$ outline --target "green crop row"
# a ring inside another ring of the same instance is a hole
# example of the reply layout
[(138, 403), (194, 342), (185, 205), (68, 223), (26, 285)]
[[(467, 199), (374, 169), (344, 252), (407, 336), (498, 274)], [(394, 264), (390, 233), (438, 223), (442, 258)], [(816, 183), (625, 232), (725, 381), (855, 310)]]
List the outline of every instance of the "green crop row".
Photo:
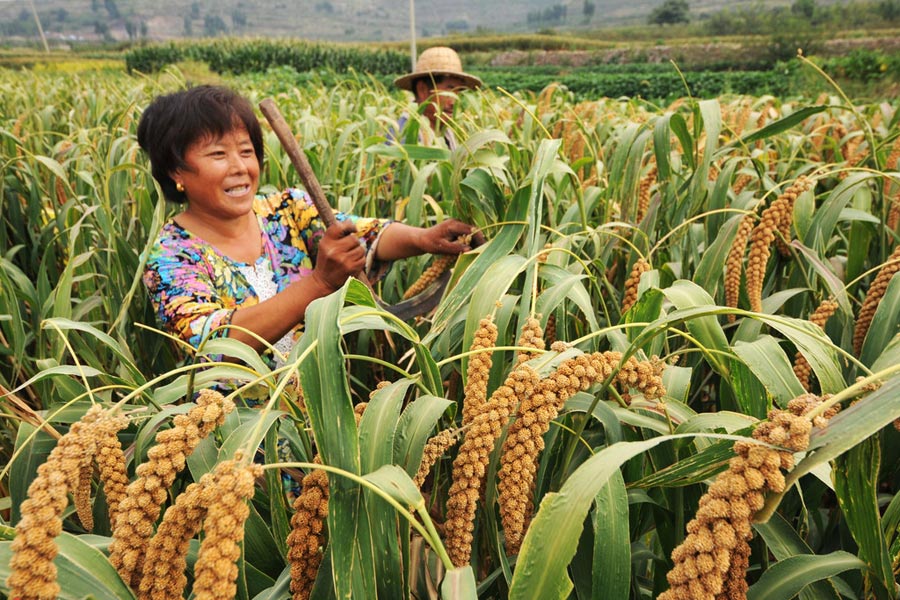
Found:
[(900, 75), (900, 54), (889, 54), (879, 51), (856, 50), (844, 56), (830, 58), (823, 61), (823, 68), (829, 73), (839, 77), (844, 77), (862, 81), (870, 81), (888, 78), (897, 79)]
[[(661, 70), (639, 71), (632, 73), (596, 73), (585, 70), (563, 73), (549, 71), (535, 72), (528, 68), (473, 70), (488, 87), (514, 93), (518, 92), (538, 94), (552, 84), (559, 84), (575, 101), (592, 100), (600, 98), (638, 97), (655, 101), (669, 101), (687, 94), (700, 98), (711, 98), (725, 94), (761, 94), (784, 95), (791, 89), (791, 79), (776, 71), (752, 72), (688, 72), (681, 75), (669, 66), (668, 71)], [(263, 74), (253, 75), (270, 86), (277, 81), (273, 94), (292, 88), (324, 86), (329, 89), (338, 86), (349, 80), (376, 82), (389, 89), (394, 76), (365, 73), (336, 73), (330, 70), (299, 72), (289, 67), (275, 67)]]
[(273, 66), (288, 66), (300, 72), (323, 68), (341, 72), (351, 70), (383, 74), (400, 72), (408, 68), (409, 60), (403, 53), (390, 50), (375, 50), (331, 44), (321, 44), (287, 40), (236, 40), (226, 39), (208, 42), (142, 46), (129, 51), (125, 55), (127, 70), (147, 73), (155, 72), (168, 65), (184, 60), (198, 60), (208, 63), (215, 72), (236, 74), (264, 71)]
[(639, 70), (629, 73), (609, 73), (586, 71), (574, 71), (569, 73), (555, 74), (534, 73), (527, 70), (491, 70), (477, 73), (490, 85), (512, 91), (539, 91), (555, 81), (568, 89), (576, 100), (603, 97), (640, 97), (650, 99), (671, 99), (689, 94), (695, 97), (710, 98), (729, 93), (742, 94), (786, 94), (789, 90), (789, 81), (777, 71), (747, 71), (725, 72), (702, 71), (679, 74), (670, 65), (667, 70)]
[[(687, 94), (700, 98), (711, 98), (724, 94), (761, 94), (782, 95), (795, 93), (798, 62), (781, 63), (770, 69), (748, 70), (709, 69), (680, 72), (668, 63), (599, 64), (577, 68), (558, 66), (474, 67), (470, 69), (490, 86), (513, 92), (539, 92), (552, 83), (560, 84), (577, 100), (605, 97), (638, 97), (655, 100), (669, 100)], [(215, 72), (236, 74), (265, 73), (273, 69), (285, 69), (281, 74), (289, 84), (300, 85), (313, 81), (331, 86), (345, 80), (348, 73), (363, 74), (386, 85), (397, 75), (408, 70), (408, 57), (400, 51), (387, 48), (374, 49), (286, 40), (224, 40), (146, 46), (134, 49), (124, 54), (128, 71), (155, 72), (168, 65), (185, 60), (203, 61)], [(825, 58), (818, 61), (826, 72), (837, 77), (866, 83), (897, 77), (900, 72), (900, 55), (868, 50), (857, 50), (845, 56)]]

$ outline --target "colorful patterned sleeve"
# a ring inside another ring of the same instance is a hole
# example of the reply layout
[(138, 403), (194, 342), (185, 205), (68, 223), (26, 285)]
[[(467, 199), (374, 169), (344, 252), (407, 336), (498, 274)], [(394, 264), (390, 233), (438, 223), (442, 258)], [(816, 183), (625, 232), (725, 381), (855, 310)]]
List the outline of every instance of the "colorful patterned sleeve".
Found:
[[(283, 193), (270, 196), (263, 201), (263, 211), (270, 213), (264, 216), (269, 219), (277, 219), (281, 224), (280, 233), (283, 237), (281, 241), (303, 248), (314, 261), (318, 250), (318, 245), (326, 229), (309, 195), (303, 190), (292, 188)], [(365, 218), (338, 212), (334, 214), (338, 221), (352, 220), (357, 228), (357, 235), (366, 248), (366, 270), (370, 280), (375, 281), (381, 278), (386, 274), (390, 264), (375, 259), (375, 252), (380, 235), (393, 222), (387, 219)]]
[(203, 254), (168, 224), (149, 253), (143, 277), (144, 283), (150, 295), (155, 311), (165, 330), (196, 347), (208, 336), (221, 337), (227, 334), (226, 330), (214, 331), (219, 327), (229, 324), (236, 306), (234, 300), (224, 296), (217, 290), (215, 268)]

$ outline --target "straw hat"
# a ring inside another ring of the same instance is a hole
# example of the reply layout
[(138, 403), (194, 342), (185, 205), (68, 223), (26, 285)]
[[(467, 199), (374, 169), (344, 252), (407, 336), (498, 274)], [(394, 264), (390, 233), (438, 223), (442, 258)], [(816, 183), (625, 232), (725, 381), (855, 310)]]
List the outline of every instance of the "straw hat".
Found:
[(412, 91), (413, 82), (419, 78), (431, 76), (450, 76), (460, 78), (469, 89), (481, 87), (483, 84), (480, 78), (463, 72), (460, 58), (456, 51), (448, 47), (431, 47), (422, 52), (417, 61), (414, 72), (395, 79), (394, 84), (402, 89)]

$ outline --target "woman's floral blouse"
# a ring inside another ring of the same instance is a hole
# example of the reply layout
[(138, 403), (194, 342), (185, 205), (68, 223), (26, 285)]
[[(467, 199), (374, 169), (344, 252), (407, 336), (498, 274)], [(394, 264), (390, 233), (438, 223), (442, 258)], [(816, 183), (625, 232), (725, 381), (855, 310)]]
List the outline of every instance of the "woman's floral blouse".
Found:
[[(169, 220), (163, 227), (157, 240), (149, 252), (143, 277), (158, 317), (165, 329), (196, 347), (208, 336), (218, 337), (226, 335), (234, 311), (241, 306), (252, 306), (259, 302), (257, 294), (239, 269), (245, 264), (223, 255), (213, 246)], [(291, 189), (266, 197), (258, 196), (254, 208), (261, 226), (263, 253), (257, 261), (270, 261), (279, 293), (291, 283), (312, 272), (319, 243), (325, 228), (309, 196), (302, 190)], [(379, 235), (390, 222), (386, 220), (362, 218), (336, 213), (338, 221), (350, 219), (356, 224), (359, 236), (367, 249), (367, 270), (371, 280), (376, 280), (384, 275), (387, 265), (375, 264), (374, 254)], [(294, 338), (298, 338), (303, 327), (301, 323), (294, 328)]]

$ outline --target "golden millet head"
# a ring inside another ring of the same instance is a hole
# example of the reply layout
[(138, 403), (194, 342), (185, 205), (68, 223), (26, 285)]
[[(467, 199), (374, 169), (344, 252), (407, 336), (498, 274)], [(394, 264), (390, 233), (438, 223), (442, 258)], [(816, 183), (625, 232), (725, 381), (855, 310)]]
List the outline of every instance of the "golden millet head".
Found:
[(550, 349), (556, 352), (561, 353), (567, 350), (569, 346), (566, 342), (561, 340), (557, 340), (550, 345)]
[(408, 299), (413, 297), (425, 290), (456, 262), (457, 257), (454, 255), (440, 255), (435, 258), (432, 263), (406, 291), (403, 295), (403, 299)]
[(91, 464), (95, 446), (95, 437), (93, 429), (103, 413), (102, 407), (95, 405), (61, 437), (43, 464), (38, 467), (37, 475), (29, 486), (27, 498), (22, 504), (20, 520), (16, 527), (16, 534), (11, 544), (10, 574), (7, 580), (11, 598), (20, 598), (24, 600), (40, 600), (57, 597), (60, 589), (57, 580), (57, 570), (53, 563), (58, 551), (55, 539), (62, 531), (62, 514), (68, 504), (68, 493), (76, 492), (81, 483), (84, 466)]
[(120, 503), (117, 517), (113, 527), (113, 539), (110, 545), (110, 561), (126, 583), (136, 589), (140, 584), (146, 549), (161, 507), (176, 476), (186, 466), (186, 458), (206, 436), (216, 428), (234, 408), (233, 402), (225, 399), (221, 393), (205, 388), (198, 393), (196, 403), (187, 414), (177, 415), (173, 420), (173, 427), (157, 433), (154, 446), (147, 452), (148, 460), (136, 468), (137, 478), (127, 488), (125, 496)]
[(484, 406), (472, 420), (453, 465), (452, 480), (447, 503), (447, 516), (445, 524), (446, 544), (452, 563), (457, 566), (468, 564), (471, 553), (471, 541), (477, 501), (490, 455), (510, 415), (519, 403), (520, 399), (524, 401), (532, 395), (539, 381), (538, 373), (523, 363), (512, 370), (504, 383), (493, 393)]
[(200, 481), (190, 484), (176, 499), (175, 504), (167, 509), (156, 533), (150, 541), (146, 555), (146, 561), (150, 567), (143, 572), (139, 588), (139, 599), (165, 600), (169, 598), (181, 597), (188, 580), (184, 572), (186, 568), (186, 559), (190, 541), (200, 530), (210, 502), (214, 500), (214, 494), (206, 493), (209, 488), (214, 486), (215, 472), (210, 472), (201, 477)]
[(900, 272), (900, 245), (899, 243), (888, 259), (879, 271), (868, 290), (861, 309), (857, 317), (853, 338), (853, 347), (856, 354), (860, 354), (870, 326), (881, 300), (886, 292), (888, 285), (895, 274)]
[(470, 349), (471, 355), (468, 362), (466, 383), (464, 390), (463, 413), (462, 425), (468, 425), (487, 400), (487, 385), (492, 364), (492, 354), (498, 335), (498, 330), (496, 325), (489, 316), (481, 320), (475, 332)]
[(414, 480), (417, 487), (421, 487), (437, 460), (452, 446), (456, 443), (457, 439), (455, 432), (449, 429), (446, 429), (429, 439), (424, 448), (422, 459)]
[(634, 263), (628, 279), (625, 284), (625, 288), (623, 296), (621, 313), (625, 313), (632, 307), (637, 300), (638, 294), (638, 288), (641, 276), (646, 272), (651, 271), (651, 265), (645, 258), (641, 257)]
[(203, 525), (205, 535), (201, 543), (195, 570), (194, 594), (198, 597), (219, 600), (233, 600), (237, 590), (236, 581), (238, 570), (235, 562), (240, 556), (239, 542), (244, 538), (244, 523), (249, 515), (247, 500), (253, 496), (256, 478), (262, 473), (262, 466), (254, 463), (242, 464), (237, 461), (224, 461), (216, 467), (215, 500), (210, 503)]
[[(755, 214), (745, 215), (742, 220), (726, 260), (725, 283), (724, 287), (725, 295), (725, 306), (737, 308), (739, 296), (741, 277), (743, 270), (743, 258), (747, 244), (754, 226)], [(733, 314), (727, 314), (728, 322), (734, 322), (737, 316)]]

